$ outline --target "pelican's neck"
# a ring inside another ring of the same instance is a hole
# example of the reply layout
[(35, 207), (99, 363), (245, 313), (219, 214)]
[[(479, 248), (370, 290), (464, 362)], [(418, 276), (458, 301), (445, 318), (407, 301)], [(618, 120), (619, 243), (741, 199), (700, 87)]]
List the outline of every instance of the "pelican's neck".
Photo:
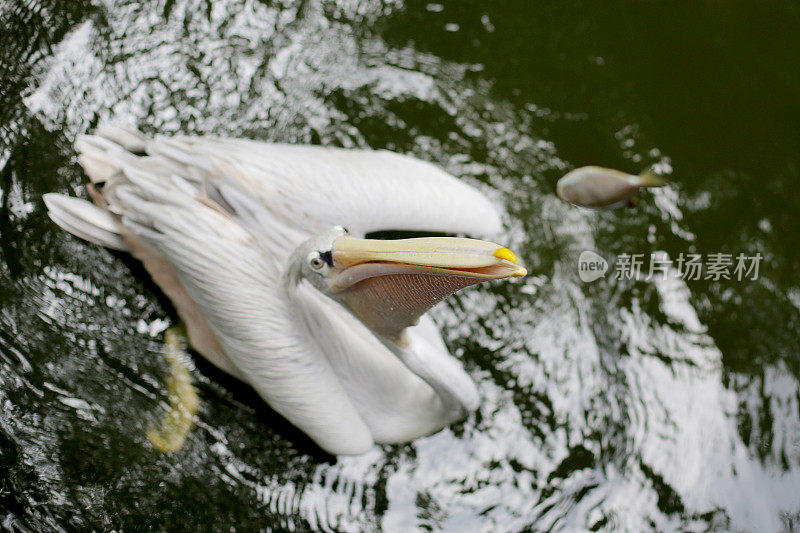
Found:
[[(428, 384), (439, 397), (446, 412), (447, 424), (460, 419), (468, 413), (477, 409), (479, 402), (478, 393), (474, 383), (459, 364), (448, 354), (436, 348), (419, 335), (411, 334), (406, 328), (396, 340), (382, 335), (370, 330), (409, 370)], [(300, 266), (303, 259), (301, 255), (293, 254), (284, 273), (283, 286), (286, 295), (296, 311), (302, 315), (303, 307), (297, 298), (297, 288), (303, 277)], [(350, 310), (343, 297), (336, 295), (325, 294), (362, 323), (364, 322)], [(299, 319), (307, 318), (298, 316)]]
[(384, 345), (402, 361), (408, 369), (422, 379), (437, 393), (447, 413), (448, 423), (461, 419), (467, 414), (477, 409), (479, 402), (478, 393), (474, 383), (456, 361), (447, 354), (440, 353), (432, 346), (422, 338), (411, 335), (405, 330), (397, 341), (383, 336), (377, 335)]

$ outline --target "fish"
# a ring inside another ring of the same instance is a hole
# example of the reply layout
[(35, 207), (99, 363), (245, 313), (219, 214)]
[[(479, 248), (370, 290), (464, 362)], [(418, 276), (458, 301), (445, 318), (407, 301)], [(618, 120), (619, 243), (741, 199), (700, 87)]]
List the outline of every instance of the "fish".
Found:
[(596, 166), (584, 166), (571, 171), (562, 177), (557, 184), (557, 194), (563, 200), (576, 206), (595, 209), (611, 209), (628, 205), (636, 205), (638, 199), (637, 194), (642, 187), (661, 187), (667, 184), (664, 179), (649, 169), (638, 175), (628, 174), (617, 170)]

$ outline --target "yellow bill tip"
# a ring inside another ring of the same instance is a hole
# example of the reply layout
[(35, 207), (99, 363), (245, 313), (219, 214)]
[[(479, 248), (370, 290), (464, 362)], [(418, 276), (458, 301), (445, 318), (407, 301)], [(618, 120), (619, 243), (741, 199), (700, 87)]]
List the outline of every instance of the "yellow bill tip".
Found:
[(518, 261), (516, 255), (512, 251), (507, 248), (498, 248), (493, 254), (494, 257), (501, 259), (507, 260), (517, 265)]

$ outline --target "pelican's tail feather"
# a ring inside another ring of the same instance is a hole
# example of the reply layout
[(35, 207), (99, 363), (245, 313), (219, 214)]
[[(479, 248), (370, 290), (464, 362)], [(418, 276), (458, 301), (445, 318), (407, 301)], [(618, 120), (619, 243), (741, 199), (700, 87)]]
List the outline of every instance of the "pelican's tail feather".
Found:
[(99, 127), (95, 132), (96, 136), (107, 139), (116, 143), (127, 151), (137, 155), (145, 155), (148, 138), (147, 136), (135, 129), (126, 128), (118, 126), (110, 125)]
[(48, 214), (53, 221), (63, 229), (77, 236), (93, 243), (117, 250), (128, 251), (128, 248), (118, 230), (113, 215), (106, 211), (85, 200), (54, 193), (48, 193), (42, 196), (48, 209)]

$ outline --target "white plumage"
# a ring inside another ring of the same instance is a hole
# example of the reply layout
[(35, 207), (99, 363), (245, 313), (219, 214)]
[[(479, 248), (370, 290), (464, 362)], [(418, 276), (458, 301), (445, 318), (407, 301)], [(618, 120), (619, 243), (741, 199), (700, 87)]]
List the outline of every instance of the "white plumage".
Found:
[[(325, 295), (328, 285), (311, 283), (287, 262), (310, 251), (330, 247), (342, 234), (330, 226), (343, 225), (357, 238), (371, 231), (398, 229), (487, 235), (500, 231), (498, 212), (482, 194), (429, 163), (386, 151), (350, 150), (262, 143), (244, 140), (186, 137), (148, 139), (135, 131), (107, 128), (78, 140), (79, 159), (94, 185), (95, 204), (55, 194), (45, 195), (52, 219), (70, 232), (98, 244), (129, 251), (141, 261), (174, 304), (188, 328), (192, 345), (217, 366), (250, 384), (275, 409), (333, 454), (363, 453), (375, 443), (403, 442), (435, 431), (477, 406), (477, 389), (459, 363), (449, 355), (432, 321), (424, 314), (402, 339), (387, 339), (371, 330), (332, 294)], [(491, 279), (520, 274), (524, 269), (504, 259), (493, 259)], [(490, 254), (500, 248), (481, 245), (468, 253)], [(461, 279), (474, 273), (452, 270)], [(434, 253), (446, 253), (436, 245)]]

